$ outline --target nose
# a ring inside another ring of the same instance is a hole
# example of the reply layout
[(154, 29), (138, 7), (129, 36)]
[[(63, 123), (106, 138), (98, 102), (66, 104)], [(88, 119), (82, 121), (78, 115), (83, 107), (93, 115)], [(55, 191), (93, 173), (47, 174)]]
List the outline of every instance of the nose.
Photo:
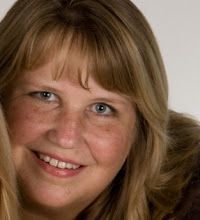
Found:
[(48, 130), (47, 134), (50, 141), (60, 147), (65, 148), (69, 148), (80, 147), (83, 143), (83, 128), (84, 126), (80, 116), (76, 113), (71, 113), (61, 112), (56, 119), (52, 128)]

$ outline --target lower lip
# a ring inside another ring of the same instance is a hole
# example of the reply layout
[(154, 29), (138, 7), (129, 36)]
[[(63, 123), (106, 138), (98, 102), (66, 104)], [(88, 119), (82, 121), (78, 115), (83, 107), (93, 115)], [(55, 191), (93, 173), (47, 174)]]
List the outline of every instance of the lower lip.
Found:
[(33, 155), (34, 153), (34, 157), (38, 165), (46, 172), (52, 175), (53, 176), (64, 178), (68, 177), (72, 177), (79, 174), (84, 168), (83, 166), (80, 167), (76, 169), (61, 169), (50, 165), (50, 164), (43, 161), (38, 158), (34, 152)]

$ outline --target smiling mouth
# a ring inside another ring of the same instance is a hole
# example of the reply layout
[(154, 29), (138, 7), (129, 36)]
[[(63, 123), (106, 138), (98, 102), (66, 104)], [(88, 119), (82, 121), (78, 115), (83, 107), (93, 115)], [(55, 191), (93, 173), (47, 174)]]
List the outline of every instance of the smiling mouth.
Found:
[(75, 170), (80, 168), (82, 166), (75, 164), (71, 163), (58, 160), (47, 155), (40, 153), (36, 152), (38, 153), (35, 152), (36, 155), (38, 159), (41, 159), (39, 160), (43, 161), (53, 167), (61, 169)]

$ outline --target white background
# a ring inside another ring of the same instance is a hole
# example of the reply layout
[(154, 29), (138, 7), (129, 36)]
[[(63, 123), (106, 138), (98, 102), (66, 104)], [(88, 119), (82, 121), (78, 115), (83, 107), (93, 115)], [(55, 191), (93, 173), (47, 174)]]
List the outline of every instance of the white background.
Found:
[[(191, 114), (200, 120), (200, 45), (200, 0), (132, 0), (142, 11), (151, 25), (159, 43), (165, 64), (169, 82), (169, 92), (170, 90), (169, 103), (170, 107), (178, 111)], [(0, 19), (4, 16), (9, 7), (16, 1), (14, 0), (0, 0)]]

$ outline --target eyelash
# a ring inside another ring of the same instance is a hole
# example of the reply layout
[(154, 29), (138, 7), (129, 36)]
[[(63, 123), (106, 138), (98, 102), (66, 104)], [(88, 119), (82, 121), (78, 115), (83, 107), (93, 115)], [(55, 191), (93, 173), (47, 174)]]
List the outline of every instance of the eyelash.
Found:
[[(57, 95), (51, 92), (47, 91), (37, 91), (29, 93), (29, 95), (35, 98), (37, 98), (42, 101), (47, 102), (52, 102), (57, 101), (58, 98)], [(51, 100), (51, 97), (54, 96), (53, 100)], [(46, 97), (45, 95), (46, 93)]]
[[(96, 103), (92, 105), (91, 110), (91, 111), (95, 112), (95, 114), (106, 117), (109, 116), (111, 116), (117, 113), (116, 109), (113, 107), (105, 103)], [(108, 113), (104, 113), (103, 111), (103, 113), (99, 112), (98, 113), (96, 108), (97, 106), (106, 108), (105, 112), (106, 110), (110, 111)]]
[[(101, 116), (107, 117), (109, 116), (113, 116), (117, 114), (117, 110), (112, 106), (108, 104), (101, 102), (93, 104), (92, 105), (90, 108), (90, 111), (94, 112), (96, 115)], [(41, 101), (43, 101), (47, 103), (54, 102), (56, 102), (58, 99), (57, 95), (51, 92), (47, 91), (33, 91), (35, 92), (30, 92), (29, 95), (40, 100)], [(106, 108), (105, 112), (106, 111), (110, 111), (106, 113), (104, 112), (96, 112), (99, 111), (95, 108), (97, 108), (97, 106)], [(54, 96), (53, 100), (50, 100), (52, 96)]]

